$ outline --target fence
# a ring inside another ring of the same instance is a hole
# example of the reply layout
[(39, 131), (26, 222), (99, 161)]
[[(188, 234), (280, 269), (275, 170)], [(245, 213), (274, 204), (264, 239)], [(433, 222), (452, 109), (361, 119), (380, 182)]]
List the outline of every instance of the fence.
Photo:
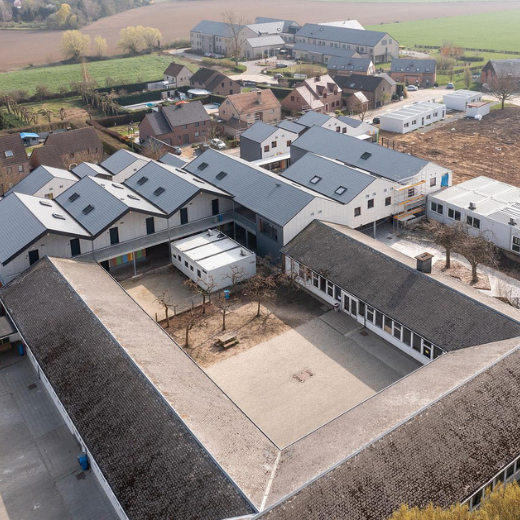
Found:
[[(489, 49), (485, 49), (471, 48), (463, 47), (464, 50), (471, 51), (491, 53), (518, 55), (520, 53), (517, 51), (503, 50)], [(424, 45), (415, 43), (413, 48), (428, 49), (433, 49), (437, 50), (441, 47), (439, 45), (435, 46)]]

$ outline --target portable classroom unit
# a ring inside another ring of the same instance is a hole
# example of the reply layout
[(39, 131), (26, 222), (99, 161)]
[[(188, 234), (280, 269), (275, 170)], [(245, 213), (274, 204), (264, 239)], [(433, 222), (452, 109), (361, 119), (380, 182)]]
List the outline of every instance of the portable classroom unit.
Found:
[(474, 117), (478, 116), (482, 117), (489, 114), (491, 105), (489, 102), (482, 101), (478, 101), (473, 103), (468, 103), (466, 107), (466, 116), (476, 118)]
[(407, 106), (395, 111), (385, 113), (380, 116), (380, 129), (386, 131), (404, 134), (436, 122), (444, 118), (446, 113), (446, 107), (442, 104), (427, 102), (423, 102)]
[(468, 90), (461, 89), (443, 95), (443, 101), (447, 109), (451, 109), (461, 111), (465, 111), (467, 104), (476, 102), (477, 101), (481, 101), (482, 97), (482, 93)]
[(171, 243), (172, 263), (184, 274), (205, 289), (214, 285), (211, 291), (216, 291), (230, 285), (233, 281), (229, 276), (234, 268), (242, 271), (240, 281), (250, 278), (256, 274), (256, 255), (218, 230), (208, 230), (208, 231), (183, 239)]

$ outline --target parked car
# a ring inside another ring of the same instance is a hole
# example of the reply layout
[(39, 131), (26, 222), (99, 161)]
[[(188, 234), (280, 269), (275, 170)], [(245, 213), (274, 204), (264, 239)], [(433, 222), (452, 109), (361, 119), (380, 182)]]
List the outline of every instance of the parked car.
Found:
[(226, 148), (226, 144), (221, 140), (216, 138), (212, 139), (211, 139), (210, 143), (213, 147), (218, 149), (219, 150), (225, 149)]
[(380, 124), (380, 118), (378, 117), (374, 117), (372, 121), (373, 124)]
[(182, 149), (180, 147), (176, 146), (174, 146), (173, 149), (173, 153), (176, 155), (181, 155), (182, 153)]
[(243, 80), (242, 84), (243, 84), (244, 87), (252, 87), (256, 86), (256, 82), (247, 80)]
[(224, 59), (225, 57), (224, 55), (220, 54), (215, 54), (214, 53), (213, 58), (218, 59)]
[(454, 89), (454, 84), (450, 82), (450, 83), (447, 84), (446, 89)]
[(275, 79), (283, 79), (284, 75), (281, 73), (276, 73), (274, 76)]
[(417, 91), (419, 90), (417, 86), (413, 85), (409, 85), (405, 88), (407, 88), (407, 91)]
[(287, 64), (283, 63), (276, 63), (276, 68), (287, 68), (288, 66)]

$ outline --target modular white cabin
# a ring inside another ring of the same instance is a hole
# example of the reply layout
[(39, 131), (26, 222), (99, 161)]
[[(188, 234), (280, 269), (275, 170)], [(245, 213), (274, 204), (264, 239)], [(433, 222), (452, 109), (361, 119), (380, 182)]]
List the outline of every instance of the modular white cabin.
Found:
[(230, 275), (233, 271), (240, 272), (240, 281), (250, 278), (256, 274), (256, 255), (223, 233), (213, 230), (208, 231), (171, 243), (172, 263), (184, 274), (205, 289), (210, 287), (213, 291), (217, 291), (232, 284), (232, 279)]
[(445, 105), (436, 103), (426, 102), (418, 103), (404, 107), (398, 110), (386, 113), (380, 116), (380, 129), (386, 131), (404, 134), (429, 125), (445, 118), (446, 110)]
[(466, 107), (466, 116), (476, 118), (474, 117), (478, 116), (482, 117), (489, 114), (491, 105), (489, 102), (482, 101), (478, 101), (473, 103), (468, 103)]
[(443, 95), (443, 101), (447, 109), (451, 109), (461, 111), (465, 111), (467, 104), (482, 100), (482, 93), (468, 90), (461, 89)]

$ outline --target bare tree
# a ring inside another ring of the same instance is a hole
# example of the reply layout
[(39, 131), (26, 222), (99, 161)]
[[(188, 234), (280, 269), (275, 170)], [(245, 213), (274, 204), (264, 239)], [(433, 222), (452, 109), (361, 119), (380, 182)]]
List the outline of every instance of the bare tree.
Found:
[(223, 21), (227, 26), (229, 35), (227, 39), (231, 45), (229, 50), (235, 62), (235, 66), (238, 67), (238, 61), (242, 53), (242, 49), (245, 39), (242, 33), (242, 30), (246, 24), (246, 20), (243, 15), (239, 15), (234, 11), (228, 10), (223, 12), (222, 17)]
[(449, 269), (451, 265), (451, 252), (456, 250), (457, 246), (465, 235), (465, 231), (461, 224), (449, 225), (445, 225), (433, 219), (429, 219), (422, 224), (422, 228), (432, 237), (435, 244), (445, 249), (446, 263), (444, 268)]
[(218, 284), (212, 276), (209, 274), (207, 280), (203, 280), (199, 277), (196, 282), (188, 278), (184, 283), (189, 287), (202, 296), (203, 301), (202, 304), (202, 314), (206, 314), (206, 300), (211, 303), (211, 295), (215, 290)]
[(257, 304), (257, 312), (256, 317), (259, 317), (261, 313), (261, 304), (274, 298), (276, 285), (276, 277), (273, 275), (269, 275), (265, 276), (261, 274), (256, 274), (256, 275), (248, 279), (245, 285), (247, 292), (250, 292), (254, 300)]
[(195, 317), (192, 308), (189, 312), (189, 318), (186, 323), (185, 330), (185, 348), (189, 348), (189, 334), (190, 332), (193, 328), (195, 324)]
[(466, 230), (458, 241), (455, 247), (456, 252), (463, 256), (470, 264), (472, 273), (472, 283), (478, 283), (478, 278), (477, 269), (480, 264), (495, 264), (497, 257), (497, 247), (486, 236), (486, 234), (482, 232), (475, 236), (471, 234)]
[(154, 138), (150, 137), (142, 147), (142, 151), (143, 155), (154, 160), (158, 161), (162, 157), (168, 152), (168, 148), (166, 144)]
[(513, 76), (505, 73), (496, 76), (493, 76), (489, 84), (490, 92), (501, 104), (501, 109), (504, 109), (506, 101), (512, 98), (517, 90), (519, 89), (519, 80)]
[[(294, 263), (291, 258), (290, 266), (289, 268), (285, 268), (282, 273), (279, 274), (277, 278), (277, 282), (281, 285), (286, 287), (288, 296), (290, 295), (293, 289), (299, 290), (300, 288), (297, 282), (299, 277), (299, 270), (297, 270)], [(305, 268), (302, 268), (302, 273), (305, 277), (306, 270)]]
[(467, 89), (469, 89), (472, 83), (472, 75), (471, 71), (469, 67), (466, 67), (464, 70), (463, 79), (464, 85), (465, 85)]
[(217, 306), (220, 310), (222, 314), (222, 332), (226, 330), (226, 317), (232, 305), (232, 301), (223, 297), (222, 298), (219, 294), (219, 298), (216, 304)]
[(233, 286), (233, 291), (235, 295), (237, 293), (238, 283), (244, 278), (245, 274), (245, 269), (236, 265), (232, 265), (228, 274), (223, 276), (224, 279), (229, 279)]
[(153, 302), (157, 302), (164, 308), (167, 326), (168, 327), (170, 326), (169, 317), (169, 306), (170, 304), (168, 296), (169, 291), (165, 290), (156, 297)]

